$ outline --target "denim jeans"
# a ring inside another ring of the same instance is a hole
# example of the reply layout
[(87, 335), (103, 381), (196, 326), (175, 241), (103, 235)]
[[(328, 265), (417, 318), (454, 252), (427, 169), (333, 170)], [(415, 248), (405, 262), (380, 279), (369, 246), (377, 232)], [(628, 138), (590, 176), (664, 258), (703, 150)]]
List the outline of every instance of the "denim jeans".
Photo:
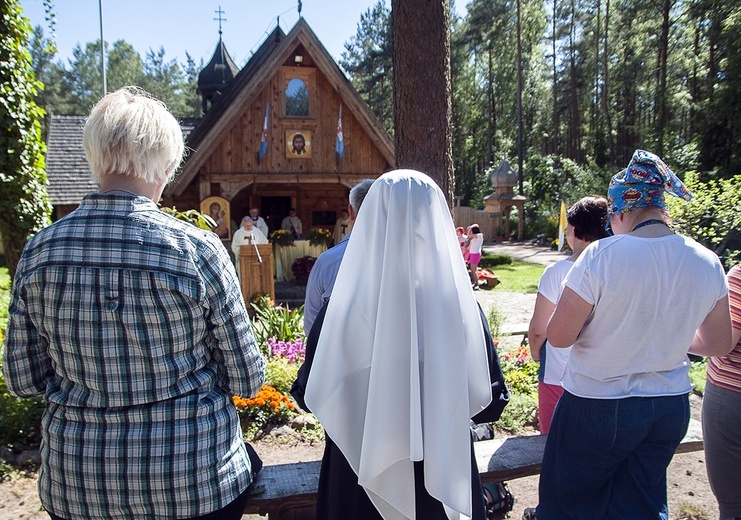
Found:
[(591, 399), (577, 397), (565, 391), (558, 404), (547, 440), (542, 465), (537, 513), (538, 520), (649, 519), (668, 519), (666, 470), (677, 447), (686, 433), (689, 421), (689, 395), (662, 397), (633, 397), (621, 399)]

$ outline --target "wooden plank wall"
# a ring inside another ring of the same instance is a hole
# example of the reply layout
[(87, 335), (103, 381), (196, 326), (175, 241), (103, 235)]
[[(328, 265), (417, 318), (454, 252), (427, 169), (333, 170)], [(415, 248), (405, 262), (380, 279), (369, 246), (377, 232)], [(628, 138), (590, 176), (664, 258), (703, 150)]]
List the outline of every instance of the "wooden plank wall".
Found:
[[(387, 162), (348, 107), (343, 107), (343, 132), (345, 144), (345, 156), (338, 160), (335, 151), (335, 142), (340, 99), (324, 76), (317, 71), (314, 89), (310, 89), (311, 99), (315, 104), (312, 112), (315, 117), (311, 119), (280, 118), (280, 74), (275, 76), (255, 99), (251, 106), (246, 107), (204, 163), (204, 171), (211, 173), (348, 173), (378, 175), (387, 169)], [(285, 131), (292, 130), (311, 130), (312, 158), (286, 158)], [(257, 158), (261, 140), (265, 108), (270, 101), (269, 131), (267, 152), (258, 165)]]
[(470, 207), (462, 206), (458, 207), (454, 207), (452, 213), (454, 222), (456, 227), (463, 227), (464, 229), (473, 224), (478, 224), (484, 236), (484, 241), (490, 241), (494, 240), (497, 228), (501, 219), (498, 214), (484, 212)]

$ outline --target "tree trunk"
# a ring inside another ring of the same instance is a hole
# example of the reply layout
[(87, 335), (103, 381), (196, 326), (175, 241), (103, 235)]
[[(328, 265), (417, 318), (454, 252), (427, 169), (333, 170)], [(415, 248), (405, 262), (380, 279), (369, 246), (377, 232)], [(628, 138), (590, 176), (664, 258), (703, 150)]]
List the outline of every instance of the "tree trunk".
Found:
[(610, 4), (610, 0), (606, 0), (604, 30), (604, 59), (603, 57), (604, 67), (603, 103), (607, 129), (607, 135), (610, 158), (610, 163), (614, 165), (616, 160), (615, 148), (613, 138), (611, 107), (609, 101), (609, 63), (608, 44), (609, 26)]
[[(520, 0), (517, 0), (517, 20), (516, 24), (517, 34), (517, 115), (518, 131), (517, 135), (518, 143), (518, 174), (519, 194), (524, 195), (523, 184), (523, 126), (522, 103), (522, 63), (521, 40), (521, 17)], [(522, 239), (520, 232), (518, 234), (518, 240)]]
[(667, 73), (668, 40), (669, 32), (669, 17), (671, 5), (671, 0), (663, 0), (662, 11), (662, 22), (661, 33), (659, 43), (659, 80), (657, 96), (658, 114), (656, 126), (657, 136), (657, 154), (663, 157), (664, 151), (663, 152), (664, 137), (667, 121), (666, 85)]
[(557, 56), (556, 51), (557, 36), (556, 32), (557, 26), (557, 0), (553, 0), (552, 38), (553, 79), (553, 112), (552, 116), (553, 132), (553, 154), (557, 156), (559, 153), (559, 125), (558, 96)]
[(452, 102), (449, 29), (450, 15), (448, 0), (391, 0), (391, 20), (393, 44), (395, 125), (396, 167), (415, 169), (426, 173), (436, 181), (447, 197), (449, 204), (453, 202), (452, 139)]

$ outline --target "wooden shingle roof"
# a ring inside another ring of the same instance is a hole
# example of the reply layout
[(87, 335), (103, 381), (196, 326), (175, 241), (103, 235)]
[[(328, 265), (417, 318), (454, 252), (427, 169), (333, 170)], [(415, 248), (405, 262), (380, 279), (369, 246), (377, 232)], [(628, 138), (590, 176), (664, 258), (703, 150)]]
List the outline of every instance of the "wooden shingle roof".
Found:
[[(94, 181), (85, 155), (82, 141), (84, 126), (87, 116), (77, 115), (51, 115), (47, 120), (48, 129), (47, 138), (46, 171), (48, 182), (48, 193), (54, 206), (79, 204), (86, 194), (98, 191), (98, 184)], [(186, 138), (200, 120), (191, 118), (179, 120), (183, 133)]]
[(84, 124), (87, 116), (71, 115), (51, 115), (47, 121), (48, 128), (46, 166), (48, 184), (48, 193), (54, 206), (75, 204), (79, 204), (83, 197), (87, 194), (98, 190), (98, 185), (93, 179), (85, 155), (82, 143)]

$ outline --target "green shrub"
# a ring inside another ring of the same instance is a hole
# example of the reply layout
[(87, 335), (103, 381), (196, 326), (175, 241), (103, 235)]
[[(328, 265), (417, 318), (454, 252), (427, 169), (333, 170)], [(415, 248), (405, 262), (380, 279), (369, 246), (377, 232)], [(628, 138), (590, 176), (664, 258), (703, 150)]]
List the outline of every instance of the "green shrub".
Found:
[(296, 363), (292, 363), (287, 359), (283, 357), (272, 357), (267, 360), (266, 373), (266, 379), (265, 384), (273, 387), (280, 392), (285, 393), (289, 393), (292, 385), (296, 378), (300, 364)]
[(4, 381), (2, 374), (0, 374), (0, 446), (7, 446), (13, 449), (22, 449), (30, 447), (37, 447), (40, 443), (41, 438), (40, 427), (42, 414), (45, 408), (44, 400), (40, 398), (17, 398), (10, 393)]
[(705, 358), (701, 361), (692, 362), (690, 366), (689, 375), (691, 381), (694, 387), (694, 392), (703, 397), (704, 393), (706, 380), (706, 374), (707, 362)]
[(289, 309), (282, 306), (274, 306), (270, 305), (269, 300), (262, 300), (256, 304), (251, 304), (256, 313), (252, 320), (253, 331), (255, 335), (257, 342), (264, 354), (267, 353), (268, 338), (272, 338), (292, 342), (298, 339), (305, 339), (303, 327), (303, 306), (296, 309)]
[(503, 254), (494, 254), (483, 252), (479, 265), (479, 267), (484, 268), (489, 268), (500, 265), (507, 265), (512, 263), (512, 259), (510, 256)]
[(537, 394), (519, 394), (511, 391), (509, 404), (504, 408), (501, 418), (495, 424), (496, 428), (512, 434), (521, 434), (527, 427), (537, 428), (537, 413), (538, 405)]
[(496, 338), (500, 336), (501, 328), (505, 320), (505, 316), (504, 315), (496, 303), (490, 307), (487, 316), (487, 320), (490, 331), (492, 338)]
[(7, 267), (0, 267), (0, 355), (2, 355), (2, 347), (4, 343), (4, 339), (8, 323), (8, 309), (10, 297), (10, 293), (11, 281)]

